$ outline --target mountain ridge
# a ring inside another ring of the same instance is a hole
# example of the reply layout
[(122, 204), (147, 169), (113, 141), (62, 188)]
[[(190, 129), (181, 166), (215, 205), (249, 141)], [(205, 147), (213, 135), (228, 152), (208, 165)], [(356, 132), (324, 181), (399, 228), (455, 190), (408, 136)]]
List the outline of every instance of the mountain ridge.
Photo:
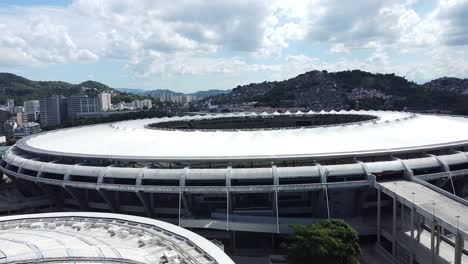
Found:
[[(278, 107), (300, 107), (314, 110), (365, 109), (388, 110), (399, 110), (416, 109), (445, 111), (451, 113), (468, 115), (468, 79), (445, 77), (438, 78), (423, 84), (414, 83), (394, 74), (376, 74), (358, 70), (351, 71), (332, 72), (322, 71), (310, 71), (286, 80), (257, 83), (239, 86), (231, 90), (216, 90), (216, 89), (188, 94), (205, 97), (200, 103), (205, 103), (209, 100), (223, 107), (251, 102), (256, 102), (255, 106)], [(75, 84), (59, 81), (35, 81), (10, 73), (0, 73), (0, 103), (5, 103), (7, 99), (14, 99), (18, 106), (25, 100), (37, 99), (53, 95), (62, 95), (67, 96), (77, 94), (95, 95), (104, 91), (111, 92), (114, 102), (125, 101), (127, 102), (167, 92), (177, 95), (184, 94), (165, 89), (158, 89), (139, 94), (130, 94), (110, 87), (102, 83), (90, 80)]]
[(174, 95), (191, 95), (195, 96), (204, 97), (227, 93), (228, 92), (232, 90), (230, 89), (225, 90), (219, 89), (212, 89), (203, 91), (199, 91), (191, 93), (186, 93), (173, 91), (169, 89), (153, 89), (149, 90), (138, 88), (115, 88), (116, 90), (133, 94), (156, 96), (158, 96), (164, 93), (170, 93)]
[(233, 105), (240, 105), (254, 102), (256, 107), (296, 107), (317, 110), (364, 109), (389, 110), (402, 110), (409, 109), (436, 110), (459, 114), (468, 114), (468, 95), (464, 94), (468, 87), (467, 79), (452, 78), (446, 77), (439, 78), (421, 85), (394, 74), (371, 73), (358, 70), (333, 72), (321, 71), (311, 71), (283, 81), (278, 81), (255, 83), (235, 87), (230, 93), (205, 98), (204, 103), (211, 99), (212, 103), (228, 108)]
[(136, 99), (141, 99), (141, 96), (128, 94), (124, 92), (121, 92), (100, 82), (89, 80), (76, 84), (60, 81), (34, 81), (21, 76), (10, 73), (0, 73), (0, 103), (5, 103), (9, 99), (14, 99), (16, 105), (20, 105), (27, 100), (35, 100), (54, 95), (62, 95), (66, 96), (75, 95), (87, 95), (94, 96), (102, 92), (109, 92), (115, 102), (122, 101), (129, 102)]

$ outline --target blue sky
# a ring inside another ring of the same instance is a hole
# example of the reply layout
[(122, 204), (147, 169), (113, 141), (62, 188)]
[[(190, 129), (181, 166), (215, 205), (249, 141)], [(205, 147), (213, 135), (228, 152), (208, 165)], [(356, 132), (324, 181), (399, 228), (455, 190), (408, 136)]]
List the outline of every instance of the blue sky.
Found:
[(244, 0), (118, 0), (0, 0), (0, 71), (18, 74), (34, 80), (59, 80), (77, 83), (90, 79), (100, 81), (114, 87), (123, 87), (153, 89), (157, 88), (188, 92), (211, 89), (226, 89), (247, 83), (286, 79), (310, 70), (337, 71), (355, 69), (385, 73), (394, 73), (420, 83), (443, 76), (468, 78), (468, 0), (397, 0), (389, 1), (367, 0), (344, 1), (334, 0), (258, 0), (254, 1)]

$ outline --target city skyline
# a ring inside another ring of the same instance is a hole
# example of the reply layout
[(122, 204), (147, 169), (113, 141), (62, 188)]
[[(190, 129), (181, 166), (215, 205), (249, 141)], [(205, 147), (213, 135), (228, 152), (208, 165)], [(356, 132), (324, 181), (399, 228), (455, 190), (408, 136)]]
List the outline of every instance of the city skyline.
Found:
[(432, 0), (428, 1), (402, 0), (388, 2), (363, 0), (346, 3), (338, 1), (169, 1), (145, 1), (27, 0), (16, 1), (9, 0), (0, 2), (0, 27), (4, 33), (0, 37), (0, 71), (13, 73), (35, 80), (58, 80), (76, 83), (91, 79), (119, 88), (168, 89), (185, 93), (213, 89), (229, 89), (246, 83), (288, 79), (309, 70), (336, 71), (354, 69), (384, 73), (394, 73), (419, 83), (445, 76), (464, 78), (468, 77), (467, 53), (468, 35), (465, 27), (467, 23), (468, 1)]

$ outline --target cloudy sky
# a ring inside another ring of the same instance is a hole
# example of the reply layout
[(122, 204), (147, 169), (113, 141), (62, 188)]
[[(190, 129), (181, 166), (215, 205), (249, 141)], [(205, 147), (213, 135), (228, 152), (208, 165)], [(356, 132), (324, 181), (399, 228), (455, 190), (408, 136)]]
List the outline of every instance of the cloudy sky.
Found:
[(31, 0), (0, 0), (0, 71), (14, 73), (36, 80), (62, 80), (76, 83), (89, 79), (100, 81), (114, 87), (145, 88), (165, 88), (187, 92), (200, 90), (232, 88), (239, 84), (286, 79), (307, 71), (324, 69), (332, 71), (360, 69), (372, 72), (395, 73), (418, 83), (444, 76), (468, 78), (468, 0), (272, 0)]

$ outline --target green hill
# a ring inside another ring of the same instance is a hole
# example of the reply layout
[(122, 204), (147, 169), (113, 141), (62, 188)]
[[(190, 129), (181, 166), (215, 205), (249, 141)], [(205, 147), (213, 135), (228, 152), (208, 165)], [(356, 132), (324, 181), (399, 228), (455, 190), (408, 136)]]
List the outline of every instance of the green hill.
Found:
[(42, 98), (53, 95), (62, 95), (66, 96), (83, 94), (94, 95), (105, 91), (109, 92), (114, 96), (125, 98), (126, 93), (122, 93), (104, 84), (93, 81), (88, 81), (77, 84), (71, 84), (66, 82), (56, 81), (34, 81), (9, 73), (0, 73), (0, 103), (4, 103), (9, 99), (15, 99), (15, 104), (20, 105), (23, 101)]
[(240, 105), (244, 103), (253, 102), (260, 107), (297, 107), (315, 110), (367, 109), (384, 110), (401, 110), (405, 109), (423, 111), (443, 111), (456, 114), (468, 114), (468, 94), (466, 94), (468, 81), (466, 79), (448, 78), (437, 79), (426, 84), (422, 85), (409, 81), (402, 77), (391, 74), (376, 74), (358, 70), (337, 72), (313, 71), (302, 74), (288, 80), (271, 82), (255, 83), (237, 87), (228, 93), (207, 98), (204, 102), (211, 99), (213, 103), (221, 106)]

